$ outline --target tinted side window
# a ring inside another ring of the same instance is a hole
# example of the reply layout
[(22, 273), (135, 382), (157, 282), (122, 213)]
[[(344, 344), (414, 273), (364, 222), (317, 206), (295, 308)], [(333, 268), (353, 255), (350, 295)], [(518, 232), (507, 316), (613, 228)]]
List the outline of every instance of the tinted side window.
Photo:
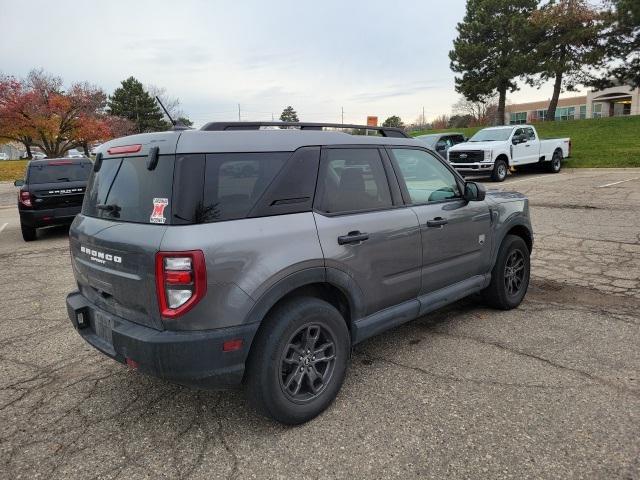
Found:
[(461, 196), (454, 174), (437, 159), (424, 151), (412, 149), (393, 148), (391, 151), (398, 171), (401, 178), (405, 182), (412, 204), (418, 204), (455, 198)]
[(464, 143), (464, 137), (461, 135), (456, 135), (451, 137), (453, 145), (455, 145), (460, 143)]
[(447, 143), (444, 139), (440, 139), (435, 145), (436, 152), (437, 151), (443, 151), (447, 149), (449, 145)]
[(534, 131), (532, 128), (525, 128), (524, 131), (528, 136), (529, 139), (531, 140), (535, 140), (536, 138)]
[(209, 154), (206, 158), (204, 196), (202, 210), (199, 214), (200, 220), (204, 222), (212, 222), (242, 218), (245, 218), (280, 170), (291, 152), (266, 152), (264, 153), (239, 153)]
[(321, 163), (318, 181), (318, 192), (316, 196), (316, 208), (327, 213), (335, 213), (370, 210), (391, 207), (392, 201), (388, 183), (380, 155), (377, 149), (328, 149)]

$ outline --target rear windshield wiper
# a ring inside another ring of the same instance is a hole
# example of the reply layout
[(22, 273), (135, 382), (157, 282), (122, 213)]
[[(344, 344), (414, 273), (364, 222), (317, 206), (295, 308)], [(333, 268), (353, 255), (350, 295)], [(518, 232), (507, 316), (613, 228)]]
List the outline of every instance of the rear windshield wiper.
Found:
[(114, 217), (119, 217), (119, 213), (121, 209), (122, 208), (115, 204), (99, 204), (95, 207), (99, 210), (105, 211)]

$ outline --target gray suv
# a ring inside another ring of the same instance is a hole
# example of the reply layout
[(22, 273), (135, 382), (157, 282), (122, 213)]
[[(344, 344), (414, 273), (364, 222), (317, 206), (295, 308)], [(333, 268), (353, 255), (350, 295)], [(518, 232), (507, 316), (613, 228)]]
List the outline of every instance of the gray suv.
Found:
[(341, 388), (353, 345), (475, 292), (496, 308), (510, 309), (519, 305), (527, 291), (533, 240), (527, 199), (519, 193), (485, 192), (483, 185), (465, 181), (440, 156), (394, 129), (373, 129), (374, 135), (353, 135), (303, 123), (302, 128), (256, 129), (256, 125), (208, 124), (203, 129), (135, 135), (102, 144), (90, 176), (81, 214), (76, 217), (69, 234), (72, 263), (78, 289), (67, 296), (68, 315), (80, 335), (101, 352), (144, 373), (201, 388), (221, 388), (244, 384), (251, 403), (262, 413), (284, 423), (297, 424), (310, 420), (328, 407)]

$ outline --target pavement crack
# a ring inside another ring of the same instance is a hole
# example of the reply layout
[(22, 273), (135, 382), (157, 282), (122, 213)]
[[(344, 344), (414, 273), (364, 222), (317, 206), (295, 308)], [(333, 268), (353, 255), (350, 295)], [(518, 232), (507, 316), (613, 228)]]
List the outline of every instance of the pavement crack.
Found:
[(236, 479), (239, 469), (239, 459), (236, 453), (232, 448), (225, 434), (222, 418), (218, 412), (222, 399), (221, 395), (215, 405), (211, 408), (211, 412), (215, 417), (217, 425), (217, 432), (223, 447), (231, 459), (232, 461), (232, 467), (227, 477), (228, 480)]
[(361, 353), (370, 361), (377, 361), (390, 364), (400, 368), (411, 370), (428, 376), (444, 380), (459, 382), (471, 383), (479, 385), (490, 385), (502, 387), (521, 388), (531, 388), (557, 390), (563, 390), (576, 387), (573, 386), (557, 386), (541, 384), (522, 383), (512, 382), (503, 382), (494, 380), (471, 378), (460, 377), (452, 375), (446, 375), (437, 373), (415, 365), (408, 365), (404, 363), (381, 356), (373, 356), (366, 353)]
[(589, 380), (615, 389), (623, 393), (627, 393), (640, 398), (640, 391), (623, 386), (611, 381), (582, 370), (555, 362), (549, 359), (530, 352), (519, 350), (499, 342), (471, 336), (453, 334), (434, 330), (432, 333), (470, 341), (493, 346), (511, 353), (533, 359), (548, 365), (557, 369), (568, 371)]

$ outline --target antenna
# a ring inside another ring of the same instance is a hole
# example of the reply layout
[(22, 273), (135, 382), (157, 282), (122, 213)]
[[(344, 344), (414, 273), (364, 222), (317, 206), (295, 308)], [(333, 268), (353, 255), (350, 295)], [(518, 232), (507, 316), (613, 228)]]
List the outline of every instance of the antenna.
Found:
[(176, 120), (175, 122), (161, 101), (158, 96), (155, 96), (155, 98), (158, 103), (161, 107), (169, 119), (171, 123), (175, 128), (176, 125)]

